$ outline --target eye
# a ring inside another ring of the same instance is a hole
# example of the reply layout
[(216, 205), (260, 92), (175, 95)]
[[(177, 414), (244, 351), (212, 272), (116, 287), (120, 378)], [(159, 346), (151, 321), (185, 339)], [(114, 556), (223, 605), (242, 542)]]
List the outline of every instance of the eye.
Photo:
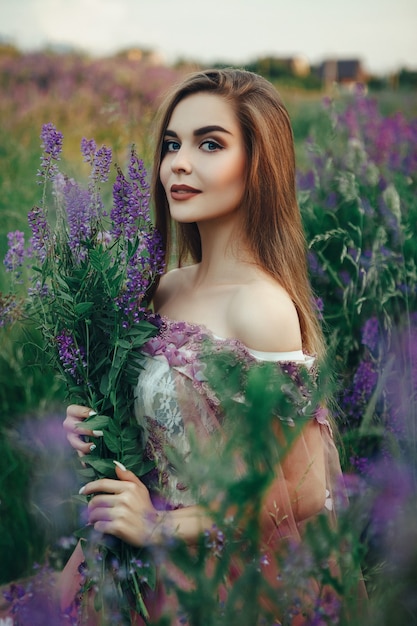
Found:
[(209, 139), (207, 139), (202, 142), (200, 146), (203, 150), (208, 152), (212, 152), (223, 149), (223, 146), (222, 146), (217, 142), (213, 140)]
[(177, 152), (180, 148), (181, 147), (179, 142), (175, 140), (170, 139), (168, 140), (164, 140), (163, 147), (163, 151), (164, 153), (171, 152)]

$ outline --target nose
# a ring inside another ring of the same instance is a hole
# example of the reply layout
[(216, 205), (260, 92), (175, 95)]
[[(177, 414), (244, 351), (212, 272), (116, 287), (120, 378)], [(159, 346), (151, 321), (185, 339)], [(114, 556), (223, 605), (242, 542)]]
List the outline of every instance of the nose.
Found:
[(174, 173), (190, 173), (192, 169), (191, 163), (186, 151), (182, 145), (181, 147), (175, 154), (171, 161), (171, 168)]

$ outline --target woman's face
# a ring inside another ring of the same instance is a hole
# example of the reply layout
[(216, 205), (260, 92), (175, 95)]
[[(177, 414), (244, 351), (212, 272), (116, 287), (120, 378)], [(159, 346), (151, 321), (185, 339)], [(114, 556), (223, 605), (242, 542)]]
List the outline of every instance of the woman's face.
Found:
[(160, 178), (167, 197), (172, 218), (179, 222), (199, 222), (216, 219), (232, 214), (239, 208), (245, 186), (245, 171), (246, 161), (243, 137), (237, 120), (231, 105), (220, 96), (203, 92), (191, 95), (180, 101), (173, 112), (164, 137), (164, 150), (160, 170)]

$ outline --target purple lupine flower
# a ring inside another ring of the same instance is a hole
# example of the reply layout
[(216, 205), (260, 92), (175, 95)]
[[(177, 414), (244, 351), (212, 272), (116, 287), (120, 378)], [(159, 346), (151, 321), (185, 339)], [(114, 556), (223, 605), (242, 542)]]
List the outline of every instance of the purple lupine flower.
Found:
[(40, 261), (43, 262), (46, 257), (48, 245), (51, 236), (50, 227), (48, 223), (45, 210), (41, 207), (35, 206), (28, 214), (28, 221), (32, 232), (32, 236), (30, 244), (34, 252), (34, 254), (38, 256)]
[(91, 234), (91, 216), (90, 212), (91, 202), (91, 195), (89, 191), (80, 187), (73, 179), (66, 181), (63, 192), (69, 227), (69, 235), (68, 242), (71, 249), (77, 259), (83, 259), (86, 255), (86, 250), (83, 246), (83, 242), (89, 238)]
[(356, 371), (351, 385), (342, 396), (342, 402), (344, 411), (350, 416), (356, 419), (361, 419), (364, 407), (369, 400), (376, 386), (378, 378), (378, 374), (374, 362), (369, 359), (364, 359), (359, 365)]
[(323, 320), (324, 303), (321, 297), (316, 297), (318, 298), (314, 298), (313, 303), (318, 315), (319, 319)]
[(42, 126), (41, 136), (43, 153), (41, 160), (41, 167), (38, 173), (40, 179), (38, 183), (43, 184), (46, 180), (54, 178), (58, 171), (57, 167), (55, 162), (59, 161), (62, 148), (63, 136), (61, 132), (57, 130), (55, 126), (51, 123), (47, 123)]
[(87, 140), (84, 136), (81, 141), (81, 151), (85, 162), (92, 164), (96, 151), (96, 143), (94, 139)]
[(115, 182), (113, 186), (113, 206), (111, 210), (110, 217), (113, 224), (112, 233), (115, 237), (119, 237), (123, 234), (127, 239), (132, 239), (136, 232), (136, 227), (135, 222), (137, 215), (137, 207), (133, 193), (133, 189), (132, 184), (128, 182), (120, 168), (117, 167), (117, 174)]
[[(131, 319), (134, 323), (143, 317), (145, 310), (141, 305), (143, 299), (150, 284), (154, 277), (163, 273), (164, 267), (164, 253), (161, 244), (161, 236), (155, 228), (151, 233), (146, 231), (141, 233), (142, 242), (133, 256), (129, 259), (127, 269), (127, 280), (122, 292), (116, 301), (116, 304), (126, 317)], [(126, 319), (123, 326), (127, 327), (128, 323)]]
[(113, 222), (113, 233), (117, 238), (123, 233), (125, 237), (131, 240), (136, 234), (138, 222), (150, 223), (150, 214), (149, 207), (150, 197), (149, 184), (146, 179), (147, 173), (142, 160), (138, 158), (134, 149), (132, 148), (128, 170), (129, 171), (130, 183), (125, 177), (119, 167), (117, 167), (117, 176), (113, 188), (113, 197), (114, 203), (110, 216)]
[(21, 273), (21, 268), (23, 264), (25, 255), (25, 247), (24, 234), (22, 231), (16, 230), (8, 233), (7, 237), (8, 241), (8, 250), (4, 259), (4, 264), (7, 271), (15, 273), (16, 277), (19, 277)]
[(130, 182), (126, 179), (120, 168), (117, 168), (117, 176), (113, 188), (113, 207), (110, 214), (113, 224), (112, 234), (119, 238), (123, 234), (127, 239), (132, 240), (137, 232), (138, 224), (138, 220), (149, 222), (149, 192), (148, 188), (143, 189), (138, 185), (136, 181)]
[(142, 159), (139, 159), (133, 146), (131, 150), (130, 160), (128, 168), (129, 176), (132, 181), (138, 181), (142, 189), (149, 189), (150, 186), (147, 180), (147, 172)]
[(78, 382), (80, 380), (76, 373), (81, 369), (84, 369), (87, 365), (85, 359), (85, 351), (81, 348), (77, 347), (71, 334), (68, 330), (64, 329), (57, 335), (55, 339), (58, 346), (58, 350), (59, 358), (62, 364), (64, 371), (69, 374)]
[(44, 298), (48, 296), (50, 292), (48, 286), (49, 285), (44, 284), (39, 280), (37, 280), (34, 284), (34, 286), (28, 288), (28, 292), (27, 292), (29, 297), (35, 297)]
[(370, 352), (375, 352), (378, 345), (379, 339), (379, 325), (378, 320), (375, 316), (366, 321), (362, 329), (362, 338), (361, 340), (363, 345), (368, 347), (372, 351)]
[(0, 328), (7, 326), (12, 323), (20, 317), (21, 312), (21, 308), (20, 304), (12, 294), (4, 295), (0, 293)]
[(149, 256), (148, 259), (148, 264), (149, 270), (153, 276), (160, 275), (162, 274), (165, 268), (165, 253), (162, 244), (162, 238), (160, 232), (154, 228), (152, 232), (146, 231), (143, 236), (146, 242), (146, 248)]
[(359, 474), (364, 475), (368, 474), (371, 466), (371, 460), (367, 457), (352, 456), (348, 459), (351, 465)]
[(112, 158), (112, 150), (104, 145), (96, 151), (93, 158), (92, 163), (92, 170), (91, 177), (93, 181), (100, 182), (105, 182), (108, 180)]
[(314, 614), (308, 616), (306, 622), (305, 621), (306, 626), (326, 626), (329, 624), (335, 625), (339, 624), (340, 618), (341, 616), (342, 604), (340, 599), (335, 592), (330, 589), (316, 599), (316, 605), (314, 608)]
[(297, 174), (297, 186), (300, 191), (310, 191), (314, 189), (317, 185), (316, 177), (313, 170), (309, 170), (305, 173), (298, 171)]
[(363, 360), (357, 369), (354, 376), (353, 383), (356, 397), (364, 401), (368, 401), (375, 388), (378, 378), (378, 373), (373, 362), (369, 360)]

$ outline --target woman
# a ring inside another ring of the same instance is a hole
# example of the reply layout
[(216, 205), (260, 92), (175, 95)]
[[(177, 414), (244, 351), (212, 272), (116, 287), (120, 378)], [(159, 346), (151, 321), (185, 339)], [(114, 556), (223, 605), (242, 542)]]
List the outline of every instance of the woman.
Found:
[[(88, 507), (89, 522), (98, 530), (140, 547), (174, 534), (192, 545), (204, 531), (210, 531), (212, 520), (178, 481), (163, 453), (168, 444), (186, 456), (189, 449), (187, 434), (190, 424), (204, 440), (220, 429), (223, 411), (201, 377), (200, 352), (208, 341), (217, 352), (235, 352), (248, 363), (266, 361), (308, 368), (325, 352), (307, 275), (305, 244), (296, 196), (294, 150), (290, 119), (274, 87), (259, 76), (241, 70), (208, 70), (190, 76), (171, 93), (162, 111), (155, 156), (153, 190), (158, 227), (164, 239), (168, 260), (174, 239), (178, 244), (179, 267), (164, 274), (153, 296), (153, 307), (162, 319), (162, 334), (144, 346), (145, 366), (136, 390), (138, 419), (145, 425), (160, 474), (165, 476), (163, 494), (172, 509), (163, 513), (163, 524), (147, 487), (129, 472), (117, 467), (118, 480), (105, 479), (84, 485), (83, 493), (92, 497)], [(300, 524), (321, 511), (340, 467), (326, 417), (320, 409), (307, 423), (276, 470), (274, 480), (265, 494), (261, 520), (266, 545), (275, 550), (281, 536), (300, 539)], [(85, 443), (84, 435), (94, 436), (79, 423), (90, 414), (88, 407), (69, 406), (64, 424), (70, 444), (82, 455), (89, 453), (91, 443)], [(77, 566), (84, 558), (79, 547), (66, 568), (64, 604), (71, 600), (79, 585)], [(156, 618), (168, 605), (161, 586), (147, 603), (152, 618)], [(281, 525), (273, 517), (278, 507), (283, 512)], [(175, 239), (172, 232), (172, 221), (177, 227)]]

